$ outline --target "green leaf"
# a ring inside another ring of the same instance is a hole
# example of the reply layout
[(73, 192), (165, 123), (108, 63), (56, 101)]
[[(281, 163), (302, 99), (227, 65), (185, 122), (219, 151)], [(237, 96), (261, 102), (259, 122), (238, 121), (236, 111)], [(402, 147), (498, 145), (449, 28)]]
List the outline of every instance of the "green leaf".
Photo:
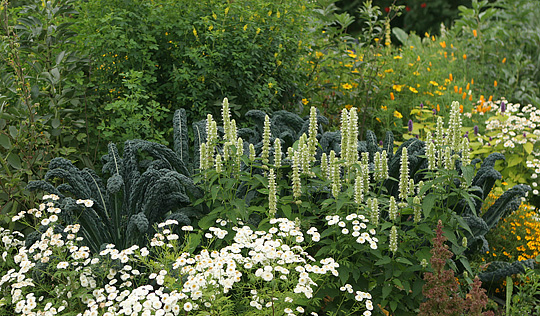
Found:
[(528, 153), (526, 154), (530, 154), (532, 152), (533, 148), (533, 144), (529, 142), (528, 142), (523, 145), (523, 146), (525, 150)]
[(395, 301), (390, 301), (390, 303), (389, 304), (392, 311), (393, 311), (394, 313), (397, 308), (398, 303)]
[(55, 129), (57, 129), (60, 125), (60, 119), (58, 118), (54, 118), (51, 123), (51, 126)]
[(472, 271), (471, 267), (467, 258), (463, 257), (459, 259), (461, 263), (462, 263), (464, 267), (471, 276), (474, 275)]
[(281, 209), (283, 212), (286, 218), (291, 218), (292, 213), (292, 209), (290, 205), (283, 205), (281, 208)]
[(18, 131), (16, 127), (14, 126), (9, 126), (8, 128), (10, 136), (14, 139), (17, 139), (18, 133)]
[(392, 32), (396, 37), (403, 45), (407, 45), (408, 41), (408, 36), (406, 32), (401, 29), (397, 27), (392, 28)]
[(523, 162), (523, 160), (522, 158), (518, 156), (513, 155), (509, 157), (507, 161), (508, 165), (508, 167), (512, 167), (519, 164), (519, 163)]
[(399, 258), (395, 259), (396, 262), (410, 265), (413, 265), (413, 263), (409, 260), (405, 258), (401, 257), (397, 257)]
[(389, 264), (391, 262), (391, 258), (389, 256), (385, 256), (383, 257), (379, 260), (375, 262), (375, 265), (382, 265)]
[(432, 193), (430, 193), (423, 199), (422, 203), (422, 207), (424, 215), (425, 218), (429, 218), (430, 213), (437, 199), (437, 195)]
[(469, 184), (471, 183), (474, 176), (474, 166), (470, 165), (464, 167), (462, 167), (463, 177), (464, 177), (466, 182)]
[(189, 240), (188, 248), (189, 253), (193, 253), (200, 244), (201, 242), (202, 237), (201, 234), (191, 234)]
[(390, 284), (386, 283), (387, 284), (383, 287), (382, 292), (382, 298), (384, 299), (389, 296), (389, 295), (391, 292), (392, 288)]
[(12, 146), (10, 140), (8, 136), (4, 134), (0, 134), (0, 145), (6, 149), (7, 150), (9, 150), (11, 147)]
[(16, 169), (20, 169), (22, 168), (21, 161), (20, 157), (16, 154), (12, 153), (7, 156), (7, 160), (10, 165), (14, 168)]

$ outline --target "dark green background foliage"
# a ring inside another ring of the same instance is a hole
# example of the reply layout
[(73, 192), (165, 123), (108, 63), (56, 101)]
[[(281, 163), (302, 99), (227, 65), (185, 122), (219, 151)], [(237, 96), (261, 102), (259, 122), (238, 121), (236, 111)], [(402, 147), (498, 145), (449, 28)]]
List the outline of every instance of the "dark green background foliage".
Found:
[[(194, 1), (170, 1), (115, 0), (80, 2), (78, 8), (81, 13), (78, 26), (79, 41), (87, 52), (92, 53), (92, 85), (95, 101), (89, 110), (96, 121), (108, 116), (105, 123), (117, 126), (112, 120), (122, 118), (123, 114), (101, 106), (118, 100), (127, 99), (138, 91), (148, 97), (134, 101), (150, 111), (158, 106), (170, 110), (185, 107), (191, 120), (204, 118), (208, 112), (218, 117), (221, 99), (228, 97), (231, 101), (234, 115), (240, 115), (253, 108), (275, 109), (293, 104), (297, 101), (298, 91), (307, 76), (296, 67), (306, 48), (307, 14), (309, 4), (299, 0), (289, 1), (218, 1), (214, 0)], [(122, 82), (128, 72), (141, 72), (136, 92)], [(170, 132), (170, 120), (152, 122), (148, 128)], [(141, 137), (149, 135), (148, 130), (139, 130)], [(165, 143), (165, 137), (158, 136), (151, 138)]]
[[(459, 17), (459, 12), (458, 7), (461, 5), (471, 7), (471, 0), (373, 0), (373, 5), (379, 6), (383, 12), (389, 12), (392, 5), (403, 6), (402, 15), (392, 20), (392, 27), (398, 27), (403, 29), (408, 32), (413, 31), (422, 36), (426, 32), (433, 34), (440, 34), (440, 26), (443, 22), (448, 29), (453, 23), (453, 21)], [(358, 16), (357, 12), (358, 8), (362, 6), (365, 0), (340, 0), (335, 4), (344, 11), (354, 16)], [(351, 28), (351, 34), (362, 28), (361, 21), (357, 21)]]

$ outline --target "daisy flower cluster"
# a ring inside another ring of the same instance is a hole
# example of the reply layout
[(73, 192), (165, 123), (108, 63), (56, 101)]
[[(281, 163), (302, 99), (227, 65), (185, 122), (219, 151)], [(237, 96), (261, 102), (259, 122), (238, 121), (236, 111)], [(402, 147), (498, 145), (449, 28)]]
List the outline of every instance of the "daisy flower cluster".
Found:
[(364, 215), (360, 214), (352, 213), (343, 218), (339, 215), (327, 216), (324, 218), (329, 226), (336, 225), (341, 228), (341, 233), (344, 235), (350, 235), (355, 238), (357, 243), (362, 244), (366, 243), (369, 244), (370, 248), (374, 250), (378, 248), (378, 238), (374, 236), (376, 235), (376, 230), (372, 228), (368, 230), (367, 224), (370, 221)]
[[(181, 231), (190, 237), (206, 238), (210, 246), (194, 253), (185, 251), (189, 247), (179, 247), (179, 236), (174, 233), (178, 221), (172, 220), (159, 224), (148, 248), (135, 245), (119, 251), (113, 244), (104, 245), (99, 253), (92, 254), (89, 248), (83, 245), (84, 239), (78, 236), (80, 225), (61, 226), (56, 218), (61, 211), (53, 205), (56, 196), (51, 195), (36, 209), (19, 213), (13, 220), (29, 219), (32, 215), (41, 225), (37, 230), (41, 234), (33, 244), (25, 246), (22, 235), (4, 230), (0, 231), (4, 253), (17, 249), (13, 258), (15, 268), (9, 270), (0, 280), (0, 291), (9, 298), (2, 301), (18, 315), (57, 315), (70, 311), (82, 316), (107, 315), (161, 315), (166, 316), (195, 314), (201, 312), (218, 312), (224, 308), (235, 309), (238, 302), (255, 312), (273, 311), (285, 315), (298, 315), (306, 313), (306, 300), (313, 298), (319, 283), (329, 277), (338, 276), (339, 265), (332, 257), (317, 261), (305, 251), (305, 246), (321, 239), (316, 228), (309, 228), (305, 233), (300, 227), (300, 222), (283, 218), (271, 219), (267, 230), (255, 230), (248, 226), (240, 224), (229, 228), (229, 222), (222, 220), (217, 220), (218, 227), (210, 227), (207, 232), (196, 232), (192, 226), (181, 227)], [(377, 240), (368, 233), (363, 238), (360, 229), (365, 225), (360, 215), (346, 217), (355, 226), (351, 229), (370, 244)], [(360, 308), (369, 315), (372, 308), (369, 294), (358, 291), (356, 301), (363, 304)], [(223, 239), (230, 234), (232, 239), (226, 246), (210, 248), (214, 240)], [(162, 260), (164, 253), (167, 258), (175, 258), (169, 262)]]

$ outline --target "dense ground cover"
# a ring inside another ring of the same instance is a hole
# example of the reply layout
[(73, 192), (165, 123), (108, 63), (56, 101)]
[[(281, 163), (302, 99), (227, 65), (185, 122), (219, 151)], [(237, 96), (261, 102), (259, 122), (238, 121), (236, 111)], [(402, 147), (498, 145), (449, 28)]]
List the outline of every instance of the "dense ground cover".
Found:
[[(536, 270), (537, 246), (538, 173), (539, 61), (538, 9), (526, 1), (472, 1), (470, 8), (460, 7), (460, 18), (436, 35), (407, 33), (390, 25), (407, 8), (398, 2), (380, 8), (368, 1), (351, 14), (339, 12), (333, 1), (279, 3), (260, 1), (137, 1), (87, 2), (63, 1), (2, 2), (0, 9), (3, 32), (0, 99), (1, 227), (1, 314), (140, 314), (145, 315), (310, 314), (328, 315), (355, 314), (435, 315), (444, 310), (445, 315), (479, 315), (487, 308), (510, 316), (536, 312), (539, 279)], [(490, 298), (480, 289), (476, 274)]]

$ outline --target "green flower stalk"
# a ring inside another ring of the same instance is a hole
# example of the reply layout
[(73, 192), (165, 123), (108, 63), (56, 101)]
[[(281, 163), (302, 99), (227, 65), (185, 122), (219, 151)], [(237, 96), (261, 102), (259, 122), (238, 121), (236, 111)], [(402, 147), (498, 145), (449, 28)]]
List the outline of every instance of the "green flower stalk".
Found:
[(426, 154), (428, 161), (428, 169), (433, 171), (437, 169), (437, 165), (436, 148), (434, 143), (432, 137), (431, 133), (428, 133), (427, 135), (426, 144), (427, 142)]
[(374, 158), (374, 172), (373, 176), (375, 181), (379, 181), (380, 176), (381, 172), (380, 167), (381, 169), (381, 156), (380, 152), (376, 152)]
[(223, 168), (222, 158), (220, 154), (217, 154), (215, 158), (215, 169), (217, 173), (221, 173), (223, 170), (222, 166)]
[(414, 179), (410, 178), (412, 179), (409, 179), (409, 186), (408, 195), (413, 194), (414, 194), (415, 188), (415, 186)]
[(450, 112), (450, 116), (448, 124), (448, 143), (455, 152), (459, 151), (461, 146), (461, 133), (462, 123), (459, 106), (459, 102), (454, 101), (451, 106)]
[(349, 125), (348, 129), (349, 133), (348, 135), (347, 156), (347, 165), (350, 166), (358, 162), (358, 120), (357, 111), (354, 107), (349, 110)]
[(379, 178), (378, 180), (380, 181), (388, 179), (388, 163), (387, 154), (386, 150), (383, 150), (381, 154), (379, 170), (380, 170)]
[(331, 150), (330, 153), (328, 160), (327, 178), (330, 180), (334, 179), (333, 178), (333, 173), (335, 172), (334, 163), (336, 160), (337, 162), (336, 155), (336, 154), (334, 150)]
[(207, 121), (206, 130), (207, 134), (206, 149), (206, 159), (208, 159), (208, 166), (212, 166), (214, 163), (214, 159), (215, 147), (217, 142), (218, 136), (217, 129), (217, 125), (213, 118), (211, 114), (207, 114)]
[(261, 155), (262, 161), (265, 165), (269, 163), (269, 155), (270, 139), (271, 135), (270, 124), (270, 119), (268, 115), (266, 115), (265, 118), (263, 134), (263, 143)]
[(310, 111), (309, 130), (309, 134), (308, 143), (310, 162), (315, 161), (315, 156), (317, 148), (317, 132), (318, 128), (317, 119), (317, 112), (315, 107), (311, 107)]
[(330, 165), (329, 169), (331, 170), (330, 179), (332, 182), (332, 193), (334, 197), (338, 197), (337, 196), (341, 190), (341, 183), (340, 166), (338, 158), (334, 155), (332, 155), (333, 151), (331, 151), (331, 158)]
[(279, 138), (276, 138), (274, 142), (274, 165), (276, 169), (279, 169), (281, 167), (282, 159), (282, 151), (281, 142)]
[(292, 181), (293, 197), (297, 200), (299, 199), (302, 193), (301, 189), (300, 168), (299, 164), (300, 156), (299, 158), (300, 154), (299, 152), (294, 152), (293, 156), (292, 173)]
[(236, 171), (239, 172), (240, 172), (241, 166), (241, 158), (243, 157), (244, 153), (244, 142), (242, 138), (240, 137), (237, 138), (236, 147), (236, 157), (235, 161)]
[(271, 167), (268, 176), (268, 187), (269, 193), (268, 197), (269, 203), (269, 213), (271, 217), (275, 217), (275, 215), (277, 211), (277, 192), (274, 169), (272, 168)]
[(461, 158), (462, 166), (466, 166), (470, 165), (471, 161), (470, 148), (469, 140), (468, 137), (463, 137), (463, 139), (461, 145)]
[(251, 142), (249, 145), (249, 159), (251, 162), (255, 161), (256, 157), (256, 154), (254, 146)]
[(389, 250), (394, 254), (397, 252), (398, 248), (398, 237), (397, 228), (396, 226), (392, 226), (390, 233), (389, 242)]
[(395, 221), (397, 219), (398, 209), (396, 201), (394, 197), (392, 196), (390, 196), (389, 205), (389, 218), (391, 221)]
[(348, 161), (347, 156), (348, 152), (349, 152), (348, 148), (349, 142), (349, 117), (347, 109), (343, 109), (342, 111), (341, 118), (341, 125), (340, 129), (341, 135), (341, 158), (346, 161)]
[(450, 146), (446, 146), (444, 149), (443, 160), (444, 158), (444, 168), (447, 170), (451, 170), (455, 169), (455, 164), (451, 150)]
[(356, 175), (354, 190), (354, 195), (355, 203), (359, 205), (363, 202), (364, 198), (364, 181), (362, 176), (362, 172)]
[(405, 146), (402, 151), (401, 160), (400, 174), (399, 187), (399, 198), (403, 200), (406, 200), (408, 196), (409, 190), (409, 173), (407, 148)]
[(231, 117), (229, 105), (228, 100), (228, 98), (224, 98), (223, 102), (222, 103), (222, 113), (223, 125), (225, 134), (224, 136), (225, 140), (230, 141), (236, 140), (236, 137), (232, 137), (233, 132), (231, 130)]
[(369, 213), (370, 217), (370, 222), (374, 224), (374, 225), (378, 225), (379, 223), (379, 206), (377, 198), (372, 198), (368, 200), (368, 207), (371, 209)]
[(413, 205), (414, 223), (419, 223), (421, 219), (422, 212), (421, 205), (421, 200), (419, 196), (415, 196), (413, 200)]
[(369, 154), (368, 152), (364, 152), (363, 151), (362, 156), (360, 163), (360, 172), (362, 173), (362, 177), (364, 182), (363, 187), (366, 193), (369, 189), (369, 183), (370, 179), (369, 170)]
[(325, 179), (329, 179), (328, 174), (329, 174), (328, 165), (328, 159), (326, 153), (322, 153), (321, 160), (320, 169), (321, 167), (321, 174), (324, 180)]
[(199, 166), (200, 170), (204, 170), (208, 169), (207, 150), (207, 148), (206, 143), (202, 143), (200, 147), (200, 159)]

